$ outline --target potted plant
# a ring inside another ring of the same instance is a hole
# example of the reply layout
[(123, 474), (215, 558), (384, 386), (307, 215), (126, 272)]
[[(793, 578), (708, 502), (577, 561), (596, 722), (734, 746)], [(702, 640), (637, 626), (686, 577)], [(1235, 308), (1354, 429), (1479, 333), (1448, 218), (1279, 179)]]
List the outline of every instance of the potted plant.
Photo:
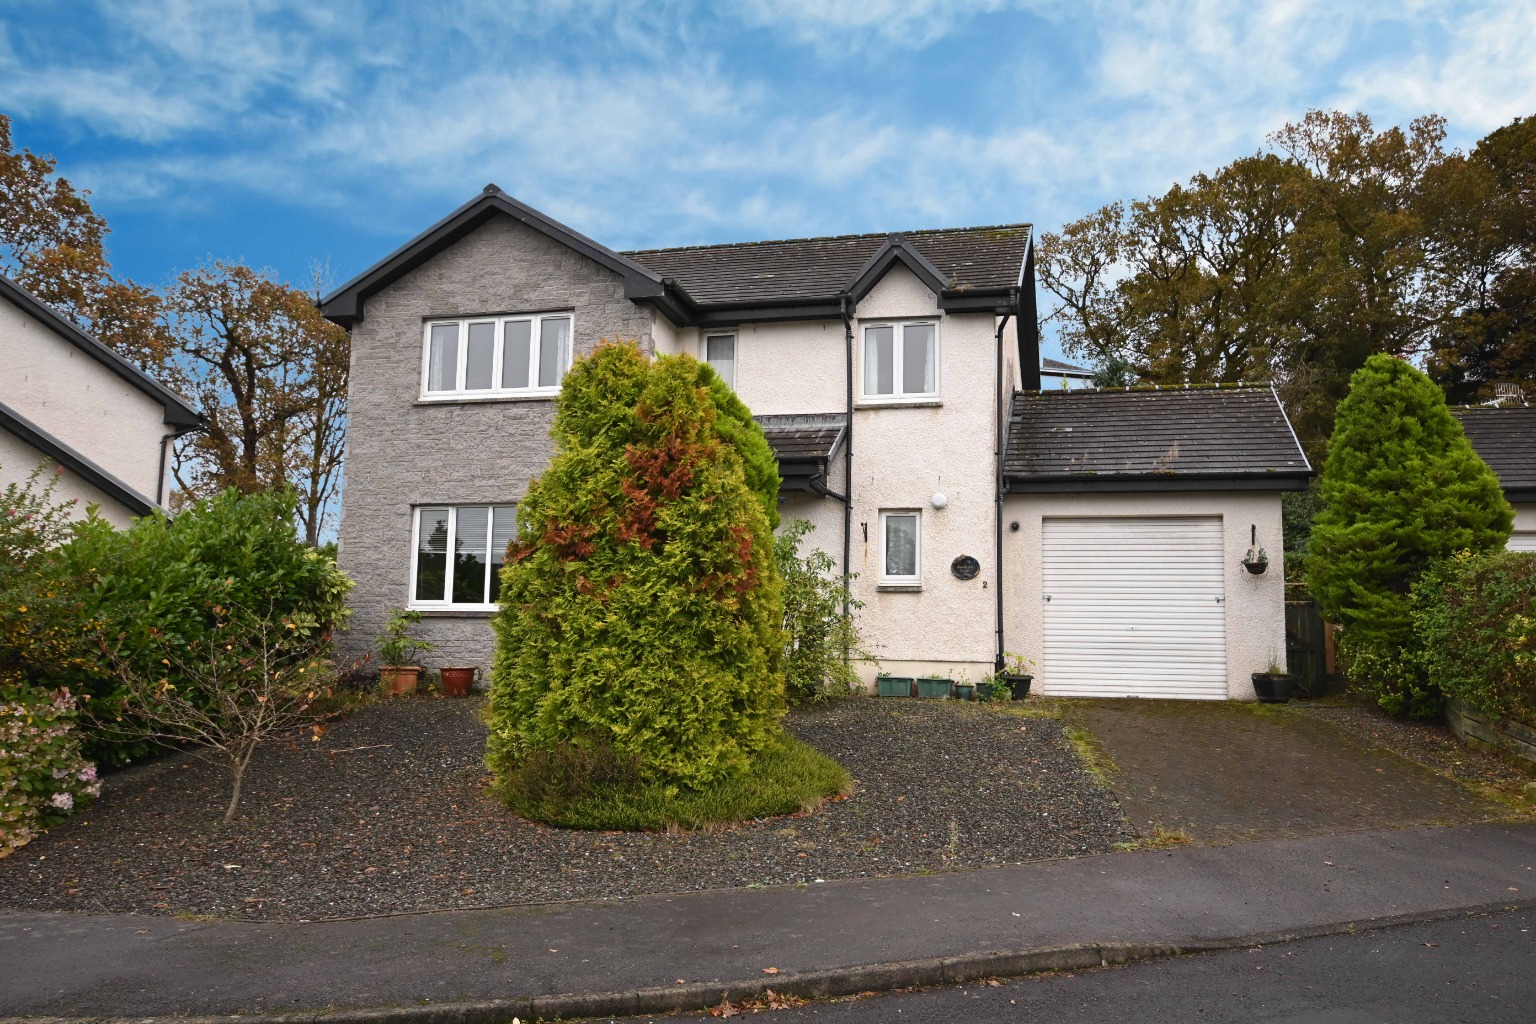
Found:
[(477, 665), (468, 667), (444, 667), (439, 670), (442, 692), (447, 696), (468, 696), (481, 670)]
[(919, 677), (917, 681), (918, 697), (933, 699), (950, 697), (954, 686), (953, 679), (937, 677)]
[(433, 645), (410, 635), (408, 630), (421, 620), (421, 612), (396, 609), (391, 614), (378, 640), (378, 646), (381, 664), (380, 679), (382, 689), (388, 696), (416, 693), (422, 667), (411, 663), (418, 655), (432, 649)]
[(1033, 662), (1026, 657), (1012, 652), (1004, 652), (1004, 666), (996, 677), (1007, 685), (1011, 700), (1022, 700), (1028, 697), (1033, 678), (1032, 672)]
[(877, 692), (880, 697), (911, 697), (914, 681), (911, 677), (899, 677), (880, 672), (877, 676)]
[(1253, 673), (1251, 677), (1256, 695), (1260, 702), (1269, 703), (1285, 703), (1291, 699), (1295, 684), (1297, 678), (1280, 665), (1277, 658), (1272, 657), (1265, 671)]
[(1245, 555), (1242, 563), (1249, 573), (1256, 575), (1263, 574), (1267, 569), (1269, 562), (1266, 550), (1262, 547), (1250, 547)]
[(954, 695), (957, 700), (971, 701), (976, 699), (977, 687), (966, 675), (962, 674), (954, 683)]

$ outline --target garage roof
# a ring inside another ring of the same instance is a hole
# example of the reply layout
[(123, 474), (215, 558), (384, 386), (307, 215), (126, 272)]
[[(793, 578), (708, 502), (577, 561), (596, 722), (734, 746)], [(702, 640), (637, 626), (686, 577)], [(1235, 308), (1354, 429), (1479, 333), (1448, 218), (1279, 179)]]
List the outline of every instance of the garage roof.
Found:
[(1510, 501), (1536, 501), (1536, 408), (1522, 407), (1503, 408), (1477, 407), (1453, 409), (1475, 451), (1497, 474)]
[(1108, 390), (1089, 389), (1015, 393), (1003, 465), (1008, 491), (1303, 489), (1313, 473), (1274, 391), (1267, 387), (1236, 386), (1177, 389), (1136, 388)]

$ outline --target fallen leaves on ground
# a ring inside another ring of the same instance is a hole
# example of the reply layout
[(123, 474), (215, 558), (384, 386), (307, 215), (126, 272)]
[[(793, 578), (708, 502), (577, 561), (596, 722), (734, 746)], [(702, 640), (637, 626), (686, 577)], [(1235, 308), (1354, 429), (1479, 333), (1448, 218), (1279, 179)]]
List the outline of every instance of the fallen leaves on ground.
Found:
[(754, 1014), (766, 1011), (775, 1011), (798, 1008), (806, 1005), (806, 1000), (787, 994), (782, 995), (766, 989), (762, 996), (744, 999), (733, 1004), (727, 998), (710, 1010), (711, 1015), (718, 1018), (727, 1018), (737, 1016), (745, 1013)]

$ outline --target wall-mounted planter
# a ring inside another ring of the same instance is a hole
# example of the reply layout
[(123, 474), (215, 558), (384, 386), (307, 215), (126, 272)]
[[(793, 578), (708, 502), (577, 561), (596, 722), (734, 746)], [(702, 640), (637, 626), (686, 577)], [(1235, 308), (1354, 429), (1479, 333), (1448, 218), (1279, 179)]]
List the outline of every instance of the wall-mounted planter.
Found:
[(909, 697), (913, 695), (914, 681), (912, 677), (878, 676), (877, 681), (877, 692), (880, 697)]
[(946, 698), (950, 697), (953, 689), (953, 681), (947, 678), (927, 677), (919, 677), (917, 681), (918, 697), (931, 699)]

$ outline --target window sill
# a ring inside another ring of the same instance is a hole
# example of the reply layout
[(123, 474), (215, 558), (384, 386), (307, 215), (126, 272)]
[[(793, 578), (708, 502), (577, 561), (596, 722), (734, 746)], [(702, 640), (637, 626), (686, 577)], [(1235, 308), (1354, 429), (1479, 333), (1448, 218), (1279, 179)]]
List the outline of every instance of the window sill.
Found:
[(522, 395), (455, 396), (418, 398), (413, 404), (419, 406), (502, 403), (554, 402), (558, 397), (558, 392)]
[(913, 399), (881, 400), (861, 399), (855, 404), (855, 409), (910, 408), (940, 408), (944, 404), (941, 399), (926, 398), (922, 399)]
[(478, 619), (487, 619), (495, 615), (498, 609), (494, 608), (466, 607), (462, 608), (414, 608), (409, 610), (419, 613), (423, 619), (450, 619), (455, 618)]
[(883, 583), (877, 585), (877, 592), (888, 593), (914, 593), (921, 592), (923, 588), (921, 583)]

